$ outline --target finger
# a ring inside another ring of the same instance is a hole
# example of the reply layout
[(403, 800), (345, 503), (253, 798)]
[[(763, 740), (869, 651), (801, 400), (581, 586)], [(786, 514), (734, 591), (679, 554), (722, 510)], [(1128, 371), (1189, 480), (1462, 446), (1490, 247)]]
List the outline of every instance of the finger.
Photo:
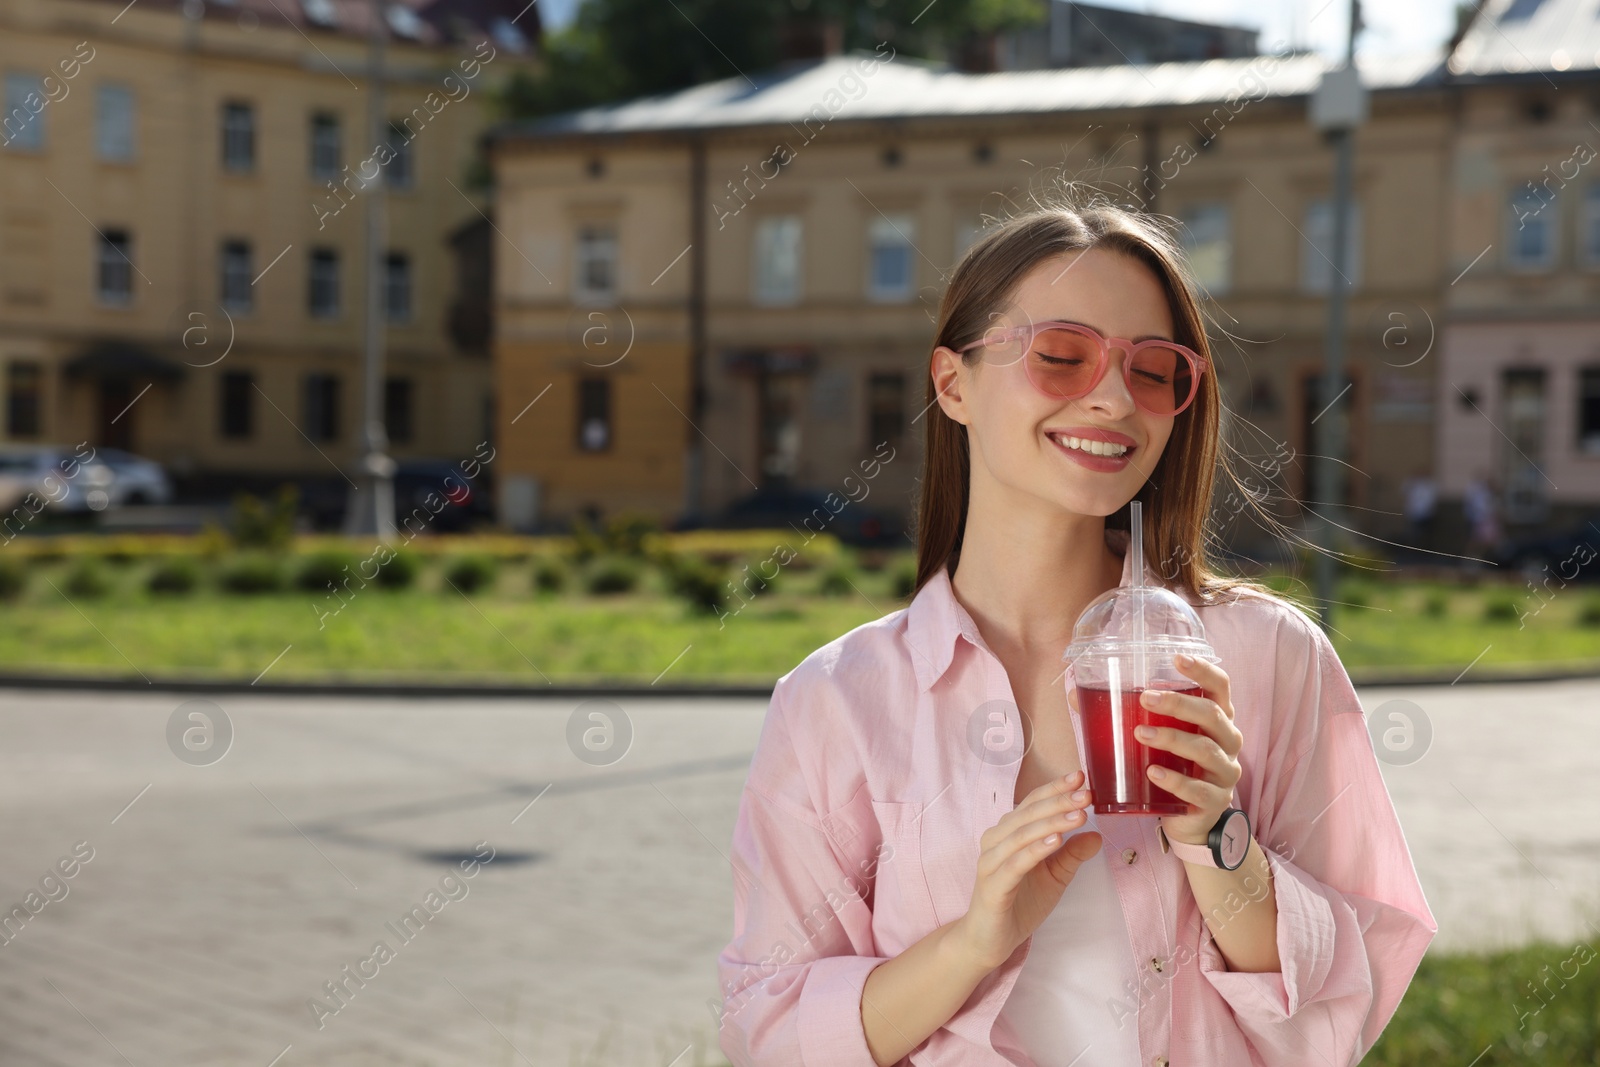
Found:
[(1141, 706), (1151, 711), (1196, 724), (1224, 750), (1236, 755), (1242, 746), (1243, 738), (1229, 715), (1217, 702), (1208, 698), (1161, 690), (1146, 690), (1141, 695)]
[(1224, 788), (1211, 782), (1182, 774), (1171, 769), (1152, 766), (1147, 772), (1149, 777), (1163, 789), (1188, 802), (1203, 811), (1220, 813), (1232, 801), (1232, 788)]
[(1059, 846), (1061, 837), (1068, 833), (1082, 828), (1086, 820), (1086, 814), (1080, 809), (1056, 813), (1031, 821), (1019, 827), (997, 844), (993, 850), (998, 862), (1003, 862), (1012, 855), (1026, 849), (1035, 842), (1052, 837), (1058, 838), (1051, 844)]
[(1084, 831), (1069, 838), (1062, 846), (1047, 857), (1046, 866), (1054, 878), (1063, 885), (1069, 883), (1075, 876), (1082, 864), (1099, 852), (1103, 843), (1103, 835), (1096, 831)]
[[(1089, 796), (1084, 780), (1085, 773), (1082, 769), (1048, 782), (1027, 794), (1019, 805), (1005, 814), (980, 837), (980, 847), (986, 850), (1012, 832), (1017, 826), (1050, 813), (1088, 804)], [(1081, 791), (1082, 797), (1075, 796)]]
[(977, 869), (979, 883), (1003, 899), (1008, 899), (1024, 876), (1038, 864), (1061, 846), (1064, 833), (1082, 825), (1082, 812), (1074, 812), (1058, 817), (1036, 820), (1004, 838), (980, 856)]
[(1174, 665), (1180, 673), (1197, 682), (1207, 694), (1225, 708), (1231, 709), (1231, 682), (1225, 671), (1218, 665), (1204, 660), (1180, 654), (1174, 657)]
[(1233, 763), (1233, 757), (1216, 741), (1208, 736), (1170, 727), (1161, 727), (1141, 725), (1135, 728), (1134, 735), (1137, 740), (1150, 747), (1170, 752), (1203, 765), (1221, 778)]

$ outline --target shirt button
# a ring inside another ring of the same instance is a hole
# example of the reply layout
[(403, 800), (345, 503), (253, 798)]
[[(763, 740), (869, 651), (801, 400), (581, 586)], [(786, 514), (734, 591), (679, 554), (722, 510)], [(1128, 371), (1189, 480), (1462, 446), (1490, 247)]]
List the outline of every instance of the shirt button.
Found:
[(1150, 961), (1151, 969), (1158, 973), (1163, 972), (1163, 964), (1159, 958), (1152, 957)]
[(1152, 1061), (1154, 1067), (1168, 1067), (1169, 1062), (1166, 1056), (1158, 1055)]
[(1123, 851), (1122, 855), (1123, 861), (1127, 864), (1133, 864), (1138, 857), (1137, 851), (1130, 848)]

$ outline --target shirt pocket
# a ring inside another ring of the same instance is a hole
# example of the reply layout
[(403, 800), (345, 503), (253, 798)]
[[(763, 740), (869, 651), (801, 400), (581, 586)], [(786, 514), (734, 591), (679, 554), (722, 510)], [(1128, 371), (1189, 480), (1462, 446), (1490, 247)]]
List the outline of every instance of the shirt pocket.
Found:
[(881, 846), (877, 865), (873, 914), (874, 936), (882, 955), (897, 955), (937, 927), (937, 923), (921, 857), (920, 826), (923, 803), (913, 801), (889, 801), (873, 799), (869, 802), (881, 832)]

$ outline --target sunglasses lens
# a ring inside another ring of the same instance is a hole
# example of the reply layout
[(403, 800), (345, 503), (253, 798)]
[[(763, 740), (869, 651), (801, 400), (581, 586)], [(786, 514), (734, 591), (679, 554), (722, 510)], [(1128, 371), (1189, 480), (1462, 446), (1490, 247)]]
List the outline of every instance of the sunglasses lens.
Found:
[(1094, 377), (1099, 356), (1097, 343), (1091, 338), (1073, 331), (1061, 329), (1046, 329), (1037, 335), (1027, 358), (1027, 371), (1037, 387), (1048, 394), (1065, 399), (1075, 398), (1087, 392)]
[(1192, 370), (1188, 358), (1176, 348), (1154, 345), (1140, 350), (1133, 359), (1128, 375), (1134, 400), (1142, 407), (1155, 414), (1167, 415), (1175, 413), (1189, 398), (1192, 387)]

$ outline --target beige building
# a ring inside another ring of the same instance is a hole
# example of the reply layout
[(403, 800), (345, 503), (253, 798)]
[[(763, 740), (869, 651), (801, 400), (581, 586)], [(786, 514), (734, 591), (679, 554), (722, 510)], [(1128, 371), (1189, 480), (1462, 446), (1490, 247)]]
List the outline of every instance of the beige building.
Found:
[[(556, 524), (579, 512), (644, 508), (669, 519), (690, 511), (712, 513), (760, 487), (778, 484), (832, 492), (886, 441), (896, 454), (874, 481), (873, 505), (910, 515), (914, 499), (927, 359), (943, 277), (986, 218), (1067, 177), (1123, 187), (1123, 199), (1184, 220), (1194, 262), (1209, 289), (1215, 353), (1239, 445), (1262, 458), (1310, 452), (1331, 280), (1331, 152), (1307, 121), (1307, 100), (1326, 64), (1310, 54), (1156, 65), (967, 75), (892, 55), (886, 47), (642, 101), (502, 131), (494, 151), (501, 215), (510, 244), (497, 249), (496, 373), (505, 518), (513, 525)], [(1413, 462), (1432, 463), (1436, 359), (1408, 364), (1394, 315), (1420, 330), (1441, 319), (1452, 104), (1435, 57), (1365, 65), (1372, 117), (1357, 136), (1356, 223), (1351, 241), (1349, 366), (1350, 500), (1382, 528)], [(1290, 464), (1279, 484), (1294, 498), (1306, 497), (1305, 466)]]
[[(1547, 0), (1526, 15), (1472, 28), (1449, 65), (1457, 88), (1450, 168), (1453, 194), (1443, 323), (1438, 351), (1444, 369), (1437, 381), (1440, 491), (1447, 500), (1461, 501), (1476, 480), (1490, 487), (1507, 528), (1539, 523), (1559, 529), (1578, 525), (1600, 513), (1600, 75), (1600, 24), (1579, 0)], [(1600, 547), (1600, 529), (1584, 529), (1581, 536)]]
[(393, 128), (381, 143), (368, 123), (368, 5), (312, 0), (138, 0), (0, 0), (0, 64), (5, 110), (0, 138), (0, 442), (90, 443), (125, 448), (164, 462), (182, 484), (199, 490), (270, 483), (281, 477), (339, 479), (360, 454), (366, 268), (363, 180), (386, 188), (388, 234), (383, 257), (387, 355), (384, 407), (392, 455), (460, 459), (490, 435), (485, 201), (473, 179), (488, 94), (533, 55), (537, 13), (514, 22), (523, 2), (394, 3), (387, 14), (386, 105)]

